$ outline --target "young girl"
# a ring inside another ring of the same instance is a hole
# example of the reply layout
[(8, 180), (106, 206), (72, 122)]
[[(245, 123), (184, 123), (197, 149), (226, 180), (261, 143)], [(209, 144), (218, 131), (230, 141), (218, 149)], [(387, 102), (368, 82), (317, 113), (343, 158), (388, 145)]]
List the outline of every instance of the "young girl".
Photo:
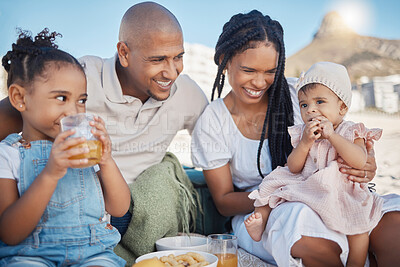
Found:
[(126, 261), (114, 254), (113, 249), (120, 239), (119, 232), (104, 220), (105, 210), (113, 216), (123, 216), (129, 207), (130, 199), (129, 189), (111, 155), (111, 142), (102, 119), (97, 117), (91, 123), (93, 133), (103, 144), (103, 154), (98, 166), (100, 170), (97, 177), (93, 167), (79, 168), (88, 163), (88, 159), (68, 159), (72, 156), (88, 152), (88, 148), (70, 148), (84, 142), (84, 138), (67, 138), (73, 134), (74, 130), (60, 132), (60, 120), (67, 115), (85, 112), (86, 90), (86, 78), (82, 67), (76, 59), (67, 53), (58, 49), (54, 42), (57, 32), (50, 33), (46, 28), (32, 40), (28, 33), (22, 32), (10, 51), (3, 58), (2, 63), (8, 73), (7, 83), (10, 102), (21, 114), (23, 119), (23, 129), (21, 134), (11, 134), (0, 143), (0, 202), (0, 266), (57, 266), (66, 265), (89, 266), (123, 266)]
[(275, 207), (284, 201), (299, 201), (305, 203), (317, 212), (328, 227), (336, 231), (348, 235), (349, 251), (347, 266), (364, 266), (368, 249), (368, 232), (376, 226), (380, 219), (383, 200), (376, 194), (370, 193), (366, 184), (349, 182), (345, 176), (339, 172), (338, 156), (342, 157), (349, 166), (356, 168), (361, 168), (366, 164), (367, 156), (365, 144), (367, 140), (378, 140), (383, 132), (379, 129), (366, 129), (362, 123), (356, 123), (342, 120), (350, 107), (351, 99), (351, 85), (349, 77), (344, 66), (329, 62), (320, 62), (315, 64), (300, 78), (298, 86), (298, 95), (301, 114), (304, 124), (289, 127), (289, 131), (294, 149), (289, 156), (286, 167), (279, 167), (268, 175), (263, 181), (258, 190), (253, 191), (248, 197), (255, 200), (255, 212), (244, 222), (251, 237), (256, 241), (260, 240), (268, 219), (271, 208)]

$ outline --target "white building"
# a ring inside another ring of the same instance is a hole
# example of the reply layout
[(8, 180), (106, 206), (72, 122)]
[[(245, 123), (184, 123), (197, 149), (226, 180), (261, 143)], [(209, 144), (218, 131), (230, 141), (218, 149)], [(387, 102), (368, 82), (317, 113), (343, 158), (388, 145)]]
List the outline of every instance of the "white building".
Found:
[(365, 107), (376, 107), (387, 113), (394, 113), (399, 111), (399, 97), (400, 91), (399, 87), (400, 81), (400, 74), (381, 77), (373, 77), (369, 82), (361, 84), (361, 90), (365, 103)]
[(353, 88), (352, 92), (352, 96), (351, 107), (350, 106), (349, 112), (359, 112), (365, 109), (365, 101), (361, 91), (356, 89), (357, 88)]
[[(212, 89), (216, 77), (217, 71), (217, 66), (214, 62), (214, 49), (200, 44), (196, 44), (184, 43), (185, 53), (183, 58), (184, 64), (184, 68), (182, 73), (187, 74), (199, 85), (206, 95), (210, 102), (211, 97)], [(225, 81), (224, 88), (221, 97), (225, 96), (231, 89), (228, 83), (227, 78)], [(217, 98), (217, 92), (215, 92), (215, 98)]]

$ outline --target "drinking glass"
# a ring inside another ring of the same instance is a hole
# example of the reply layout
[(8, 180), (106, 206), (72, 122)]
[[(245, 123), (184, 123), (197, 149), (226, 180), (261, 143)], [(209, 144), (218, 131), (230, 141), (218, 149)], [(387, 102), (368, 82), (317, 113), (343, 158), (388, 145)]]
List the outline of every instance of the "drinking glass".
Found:
[(88, 125), (90, 121), (94, 121), (94, 117), (92, 114), (82, 113), (77, 114), (68, 116), (61, 119), (61, 131), (66, 131), (72, 129), (76, 130), (74, 134), (68, 137), (85, 137), (87, 141), (72, 147), (81, 148), (89, 148), (89, 152), (73, 156), (68, 159), (82, 159), (87, 158), (89, 163), (84, 166), (79, 167), (89, 167), (99, 163), (102, 153), (102, 144), (91, 132), (92, 126)]
[(213, 254), (218, 257), (218, 263), (217, 267), (237, 267), (238, 263), (237, 248), (237, 237), (233, 235), (227, 234), (212, 234), (207, 237), (207, 246), (208, 252)]

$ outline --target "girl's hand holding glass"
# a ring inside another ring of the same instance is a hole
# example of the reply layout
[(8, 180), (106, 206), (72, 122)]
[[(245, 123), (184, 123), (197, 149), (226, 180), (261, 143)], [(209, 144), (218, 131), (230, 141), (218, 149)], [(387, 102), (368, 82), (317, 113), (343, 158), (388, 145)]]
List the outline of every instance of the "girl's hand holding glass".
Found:
[(113, 160), (111, 155), (111, 151), (112, 143), (110, 138), (106, 130), (105, 126), (105, 122), (98, 116), (94, 116), (93, 118), (94, 120), (89, 122), (90, 126), (94, 127), (90, 130), (94, 137), (102, 143), (102, 154), (99, 163), (98, 163), (100, 166), (106, 164), (109, 160)]
[(81, 154), (88, 153), (90, 149), (83, 147), (74, 147), (80, 144), (85, 142), (85, 137), (67, 138), (75, 134), (76, 130), (72, 129), (61, 133), (55, 138), (49, 158), (48, 163), (43, 171), (45, 171), (57, 180), (61, 179), (66, 173), (68, 168), (79, 168), (88, 164), (88, 159), (69, 159), (72, 157)]
[(96, 124), (95, 116), (91, 114), (83, 113), (76, 114), (65, 117), (61, 120), (61, 127), (62, 131), (66, 131), (71, 129), (75, 130), (74, 134), (69, 138), (83, 137), (86, 141), (80, 144), (76, 145), (76, 149), (77, 147), (90, 149), (87, 152), (72, 156), (70, 159), (87, 159), (86, 165), (79, 166), (79, 168), (83, 168), (92, 166), (99, 163), (101, 159), (102, 155), (102, 144), (98, 137), (100, 137), (103, 128), (100, 128), (99, 133), (95, 134), (93, 133), (97, 131)]

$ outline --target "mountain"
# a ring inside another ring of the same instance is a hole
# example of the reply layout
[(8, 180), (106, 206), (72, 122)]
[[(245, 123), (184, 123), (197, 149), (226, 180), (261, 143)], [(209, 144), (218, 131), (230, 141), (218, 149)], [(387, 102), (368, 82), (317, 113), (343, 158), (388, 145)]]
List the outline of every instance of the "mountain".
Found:
[(315, 35), (311, 43), (287, 59), (286, 68), (286, 77), (298, 76), (302, 71), (306, 71), (310, 66), (316, 62), (323, 61), (331, 61), (345, 65), (353, 82), (357, 81), (362, 76), (372, 77), (379, 76), (385, 76), (395, 74), (400, 74), (400, 40), (390, 40), (359, 35), (349, 28), (337, 12), (330, 12), (324, 18), (319, 29)]

